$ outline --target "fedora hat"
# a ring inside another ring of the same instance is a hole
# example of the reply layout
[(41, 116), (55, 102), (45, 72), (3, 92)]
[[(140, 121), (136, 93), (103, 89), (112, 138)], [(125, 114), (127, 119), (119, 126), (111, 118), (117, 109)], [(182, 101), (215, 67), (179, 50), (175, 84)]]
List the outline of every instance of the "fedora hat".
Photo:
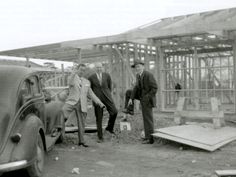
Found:
[(144, 65), (144, 62), (140, 60), (135, 60), (133, 65), (131, 65), (132, 68), (136, 68), (134, 67), (139, 64)]

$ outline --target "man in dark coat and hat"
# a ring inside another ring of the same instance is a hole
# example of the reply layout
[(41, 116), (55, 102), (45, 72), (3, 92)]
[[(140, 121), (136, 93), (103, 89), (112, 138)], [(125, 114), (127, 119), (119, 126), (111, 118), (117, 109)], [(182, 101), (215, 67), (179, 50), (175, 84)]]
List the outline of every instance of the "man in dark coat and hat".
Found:
[(131, 67), (135, 68), (136, 72), (137, 72), (136, 77), (136, 84), (133, 90), (131, 98), (129, 101), (129, 105), (130, 104), (132, 103), (132, 99), (136, 99), (140, 100), (142, 111), (143, 120), (144, 126), (145, 137), (143, 141), (143, 144), (153, 144), (154, 140), (153, 139), (152, 133), (154, 132), (153, 117), (153, 109), (156, 105), (156, 100), (157, 84), (153, 74), (145, 70), (144, 69), (144, 64), (143, 62), (139, 60), (140, 61), (135, 61), (133, 65)]

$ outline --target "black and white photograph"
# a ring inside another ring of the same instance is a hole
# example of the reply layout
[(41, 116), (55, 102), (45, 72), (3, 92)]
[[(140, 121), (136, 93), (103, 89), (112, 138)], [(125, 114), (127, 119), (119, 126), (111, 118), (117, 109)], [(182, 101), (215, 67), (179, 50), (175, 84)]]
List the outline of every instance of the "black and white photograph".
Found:
[(0, 2), (0, 177), (231, 177), (236, 176), (236, 27), (236, 0), (219, 1), (212, 0), (90, 0), (8, 0)]

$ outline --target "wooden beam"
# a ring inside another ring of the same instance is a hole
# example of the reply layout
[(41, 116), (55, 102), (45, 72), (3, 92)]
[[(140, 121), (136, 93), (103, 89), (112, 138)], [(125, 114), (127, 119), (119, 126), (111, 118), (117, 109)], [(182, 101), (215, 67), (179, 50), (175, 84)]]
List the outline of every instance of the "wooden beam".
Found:
[(210, 46), (217, 46), (219, 44), (231, 45), (233, 44), (233, 40), (229, 39), (226, 39), (222, 40), (213, 40), (203, 41), (205, 40), (199, 41), (177, 41), (174, 43), (178, 43), (176, 45), (172, 44), (172, 45), (170, 44), (166, 45), (162, 45), (160, 46), (167, 49), (171, 49), (175, 50), (179, 48), (188, 47), (193, 47)]
[(155, 52), (159, 55), (157, 55), (158, 59), (157, 57), (158, 62), (158, 66), (159, 84), (158, 94), (160, 110), (163, 111), (164, 111), (165, 107), (165, 104), (167, 100), (165, 100), (165, 94), (161, 92), (164, 90), (164, 84), (166, 83), (165, 80), (165, 75), (166, 74), (162, 73), (162, 69), (164, 69), (164, 57), (163, 52), (161, 48), (162, 47), (156, 46), (157, 48), (157, 52)]
[(144, 62), (146, 67), (145, 67), (147, 70), (148, 72), (150, 69), (150, 57), (151, 53), (149, 56), (148, 51), (148, 47), (149, 46), (145, 45), (145, 50), (144, 48), (145, 52), (144, 57)]
[(33, 52), (30, 56), (30, 54), (26, 56), (29, 56), (31, 58), (40, 58), (45, 59), (43, 58), (48, 59), (56, 59), (60, 57), (64, 57), (67, 58), (65, 57), (73, 55), (76, 56), (77, 54), (77, 50), (72, 50), (74, 51), (61, 52), (49, 53), (33, 54)]
[(29, 53), (33, 51), (34, 52), (38, 52), (36, 51), (41, 52), (51, 50), (56, 50), (60, 48), (60, 43), (53, 43), (55, 44), (41, 45), (33, 47), (28, 47), (16, 49), (4, 51), (1, 51), (0, 54), (1, 55), (12, 53), (19, 54)]
[(65, 86), (66, 85), (65, 82), (65, 80), (66, 82), (65, 77), (64, 64), (61, 64), (62, 78), (62, 85)]
[[(232, 51), (233, 48), (231, 47), (225, 47), (223, 48), (219, 48), (207, 49), (203, 49), (197, 50), (198, 55), (199, 54), (204, 53), (208, 53), (221, 52)], [(169, 52), (165, 52), (166, 55), (181, 55), (194, 54), (194, 50), (189, 50), (185, 51), (177, 51)]]
[(30, 64), (29, 57), (26, 57), (26, 67), (30, 67)]
[(199, 62), (197, 50), (198, 49), (194, 48), (193, 63), (193, 68), (196, 68), (192, 71), (194, 72), (193, 75), (194, 89), (196, 89), (194, 93), (194, 97), (197, 99), (194, 99), (195, 106), (197, 107), (194, 107), (198, 110), (200, 109), (199, 102), (199, 91), (198, 93), (199, 85), (199, 69), (197, 69), (199, 66)]
[(134, 60), (138, 60), (139, 58), (138, 49), (137, 48), (137, 44), (134, 44)]
[(118, 34), (120, 35), (115, 35), (99, 37), (87, 39), (78, 40), (62, 42), (61, 45), (63, 47), (83, 48), (89, 48), (94, 45), (98, 44), (103, 45), (108, 44), (121, 43), (128, 42), (126, 35), (122, 34)]
[(234, 71), (232, 72), (234, 72), (233, 76), (234, 90), (234, 114), (236, 111), (236, 38), (233, 45), (233, 61)]
[(81, 53), (81, 49), (79, 47), (77, 50), (78, 54), (77, 52), (77, 57), (78, 57), (76, 61), (73, 62), (76, 62), (79, 64), (82, 63)]

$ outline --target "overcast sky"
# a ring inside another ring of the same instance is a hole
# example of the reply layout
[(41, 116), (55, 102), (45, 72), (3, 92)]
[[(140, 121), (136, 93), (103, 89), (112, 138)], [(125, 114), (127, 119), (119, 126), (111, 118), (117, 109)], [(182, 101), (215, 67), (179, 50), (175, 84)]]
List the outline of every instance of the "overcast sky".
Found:
[(188, 14), (212, 10), (236, 7), (236, 0), (2, 0), (0, 4), (0, 51), (31, 46), (39, 45), (70, 40), (117, 34), (162, 18)]

